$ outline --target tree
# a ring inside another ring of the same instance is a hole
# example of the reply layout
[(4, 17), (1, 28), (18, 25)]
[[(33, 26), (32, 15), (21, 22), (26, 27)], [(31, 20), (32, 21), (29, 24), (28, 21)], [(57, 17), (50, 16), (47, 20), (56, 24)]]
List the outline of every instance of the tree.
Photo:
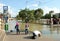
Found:
[(17, 20), (20, 20), (20, 18), (18, 14), (16, 17)]
[(55, 15), (53, 15), (53, 18), (57, 18), (57, 16)]
[(60, 12), (59, 14), (59, 19), (60, 17)]
[(19, 16), (22, 20), (23, 21), (26, 17), (27, 15), (26, 11), (27, 13), (27, 9), (26, 9), (19, 11)]
[(54, 11), (49, 11), (49, 14), (54, 13)]
[(43, 10), (41, 8), (37, 8), (39, 9), (35, 10), (34, 14), (35, 20), (36, 22), (36, 20), (40, 20), (40, 19), (43, 14)]
[(49, 15), (50, 13), (52, 18), (54, 16), (51, 14), (55, 12), (51, 10), (50, 12), (49, 10)]
[(40, 18), (43, 14), (43, 10), (41, 8), (36, 10), (35, 9), (34, 16), (36, 20), (39, 19), (40, 19)]
[(19, 12), (19, 16), (22, 20), (27, 21), (33, 20), (33, 16), (34, 18), (33, 14), (34, 10), (24, 9), (20, 11)]
[(48, 15), (48, 12), (45, 16), (46, 19), (50, 19), (51, 18), (51, 14), (49, 13)]
[(34, 10), (29, 10), (27, 14), (27, 16), (29, 20), (29, 21), (33, 21), (34, 19)]
[(52, 15), (53, 18), (52, 13), (54, 13), (54, 11), (49, 11), (49, 13), (47, 13), (43, 16), (40, 18), (49, 19), (51, 18)]
[(35, 20), (39, 20), (43, 14), (43, 10), (41, 9), (31, 10), (24, 8), (26, 9), (24, 9), (18, 12), (20, 13), (16, 16), (19, 20), (20, 17), (22, 20), (23, 21), (33, 21), (35, 18)]

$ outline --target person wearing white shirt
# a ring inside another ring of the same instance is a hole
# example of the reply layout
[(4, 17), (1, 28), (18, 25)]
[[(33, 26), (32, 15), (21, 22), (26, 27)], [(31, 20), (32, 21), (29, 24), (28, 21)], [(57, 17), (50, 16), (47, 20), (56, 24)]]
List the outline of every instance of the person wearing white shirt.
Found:
[(41, 36), (41, 32), (37, 30), (33, 31), (33, 37), (31, 38), (35, 39), (36, 37), (40, 37)]

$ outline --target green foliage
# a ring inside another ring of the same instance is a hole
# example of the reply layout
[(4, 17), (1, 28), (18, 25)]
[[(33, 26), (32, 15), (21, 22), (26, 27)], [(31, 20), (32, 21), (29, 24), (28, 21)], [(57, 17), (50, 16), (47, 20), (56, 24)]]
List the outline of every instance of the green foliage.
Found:
[(20, 18), (25, 21), (27, 20), (28, 21), (33, 21), (34, 19), (38, 20), (36, 19), (40, 19), (40, 18), (43, 14), (43, 10), (41, 9), (31, 10), (24, 8), (26, 9), (21, 9), (23, 10), (19, 11), (19, 14), (15, 17), (19, 19)]
[(59, 14), (59, 19), (60, 17), (60, 12)]
[(18, 14), (16, 17), (17, 20), (20, 20), (20, 18)]
[(54, 11), (49, 11), (49, 15), (50, 14), (54, 13)]
[[(49, 11), (49, 13), (48, 13), (41, 17), (41, 18), (46, 19), (50, 19), (51, 18), (51, 14), (55, 11)], [(54, 17), (55, 17), (55, 16), (54, 15)]]
[(19, 17), (22, 17), (20, 18), (25, 19), (27, 15), (26, 14), (27, 11), (25, 10), (21, 10), (19, 13)]
[(50, 19), (51, 18), (51, 14), (46, 14), (40, 18), (44, 19)]
[(51, 18), (51, 14), (47, 14), (46, 13), (45, 18), (50, 19)]
[(57, 16), (55, 15), (53, 15), (53, 18), (57, 18)]
[(36, 10), (35, 9), (34, 16), (36, 20), (40, 19), (43, 14), (43, 10), (41, 8)]
[(26, 21), (26, 20), (30, 21), (28, 20), (33, 20), (34, 14), (33, 16), (34, 10), (24, 9), (20, 11), (19, 12), (19, 16), (22, 20)]

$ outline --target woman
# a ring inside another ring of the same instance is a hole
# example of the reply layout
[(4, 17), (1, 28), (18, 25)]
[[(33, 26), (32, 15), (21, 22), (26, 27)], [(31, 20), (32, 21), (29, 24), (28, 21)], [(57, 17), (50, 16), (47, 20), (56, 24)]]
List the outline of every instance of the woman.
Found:
[(17, 21), (15, 28), (16, 30), (17, 35), (19, 33), (20, 35), (19, 24)]

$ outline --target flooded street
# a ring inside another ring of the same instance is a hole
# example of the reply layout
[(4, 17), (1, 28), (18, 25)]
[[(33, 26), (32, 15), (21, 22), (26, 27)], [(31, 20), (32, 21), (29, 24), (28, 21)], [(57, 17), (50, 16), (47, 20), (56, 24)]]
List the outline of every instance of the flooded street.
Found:
[[(29, 23), (30, 27), (29, 25), (30, 29), (28, 30), (32, 31), (37, 30), (41, 31), (42, 35), (42, 36), (51, 37), (49, 38), (53, 37), (55, 39), (59, 39), (60, 37), (60, 27), (53, 27), (53, 28), (49, 25), (45, 25), (35, 24)], [(16, 30), (14, 29), (16, 22), (15, 20), (14, 20), (10, 21), (9, 22), (9, 31), (12, 30)], [(19, 22), (20, 24), (20, 29), (23, 29), (24, 31), (24, 27), (25, 23), (23, 23), (23, 26), (21, 22)]]
[(48, 37), (51, 36), (49, 37), (53, 36), (52, 37), (57, 39), (60, 38), (60, 27), (55, 27), (51, 28), (51, 26), (47, 25), (42, 25), (43, 27), (42, 31), (41, 29), (43, 36), (46, 36)]

